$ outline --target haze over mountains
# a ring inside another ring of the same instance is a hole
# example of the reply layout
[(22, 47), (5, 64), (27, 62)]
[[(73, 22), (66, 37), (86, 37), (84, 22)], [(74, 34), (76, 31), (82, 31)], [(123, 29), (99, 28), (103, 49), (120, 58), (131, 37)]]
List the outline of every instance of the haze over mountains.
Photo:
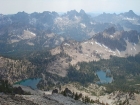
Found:
[[(1, 39), (0, 44), (0, 52), (6, 53), (8, 52), (22, 50), (35, 50), (43, 48), (51, 48), (55, 47), (59, 45), (66, 39), (71, 39), (75, 40), (80, 41), (86, 40), (92, 37), (99, 32), (102, 32), (107, 29), (111, 27), (115, 27), (115, 31), (119, 31), (121, 32), (119, 33), (124, 33), (120, 31), (128, 31), (127, 33), (132, 33), (129, 36), (133, 37), (133, 32), (137, 35), (140, 31), (140, 16), (136, 15), (131, 9), (129, 12), (122, 13), (117, 15), (118, 14), (108, 14), (104, 13), (98, 16), (94, 17), (92, 17), (84, 12), (84, 9), (79, 12), (72, 10), (60, 16), (59, 14), (55, 12), (51, 12), (47, 11), (42, 13), (36, 13), (28, 14), (24, 12), (20, 12), (16, 14), (10, 15), (0, 15), (0, 35)], [(139, 35), (135, 37), (135, 40), (137, 44), (138, 42)], [(122, 37), (127, 37), (127, 34)], [(123, 45), (126, 45), (125, 41)], [(100, 35), (97, 35), (96, 37), (96, 38)], [(130, 31), (131, 30), (136, 30), (134, 31)], [(100, 42), (98, 38), (99, 44)]]
[[(80, 83), (79, 88), (83, 84), (93, 88), (98, 91), (105, 94), (105, 91), (113, 91), (117, 83), (117, 89), (123, 90), (124, 87), (128, 87), (128, 89), (139, 92), (139, 88), (137, 86), (140, 74), (139, 71), (140, 65), (139, 67), (140, 39), (140, 16), (136, 14), (131, 10), (127, 12), (123, 13), (117, 14), (104, 13), (93, 17), (81, 9), (79, 13), (75, 10), (72, 10), (60, 15), (58, 13), (46, 11), (42, 13), (35, 12), (30, 14), (23, 12), (18, 12), (17, 14), (7, 15), (0, 14), (0, 75), (0, 79), (7, 79), (11, 84), (16, 82), (22, 80), (30, 78), (43, 78), (39, 84), (39, 88), (46, 90), (51, 88), (54, 86), (60, 86), (69, 83), (75, 82)], [(92, 83), (96, 84), (98, 80), (96, 73), (96, 71), (101, 69), (110, 70), (114, 79), (113, 84), (108, 88), (107, 85), (103, 85), (108, 89), (102, 87), (97, 90), (98, 86), (92, 86)], [(122, 81), (128, 83), (123, 85), (122, 84), (123, 88), (118, 86), (118, 82)], [(116, 97), (114, 102), (119, 102)], [(132, 83), (135, 87), (131, 88)], [(87, 87), (87, 90), (91, 90)], [(90, 94), (91, 92), (86, 94)]]

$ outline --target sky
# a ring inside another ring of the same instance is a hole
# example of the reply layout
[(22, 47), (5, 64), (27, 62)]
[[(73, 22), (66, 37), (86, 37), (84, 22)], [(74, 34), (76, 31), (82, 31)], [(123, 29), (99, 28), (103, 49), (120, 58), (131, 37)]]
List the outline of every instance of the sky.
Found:
[(22, 12), (23, 11), (29, 13), (36, 12), (51, 11), (62, 12), (66, 12), (72, 10), (77, 10), (78, 12), (82, 9), (86, 11), (84, 12), (102, 13), (104, 12), (109, 13), (113, 13), (128, 12), (129, 10), (133, 10), (136, 14), (140, 14), (140, 0), (0, 0), (0, 14), (14, 14), (18, 12)]

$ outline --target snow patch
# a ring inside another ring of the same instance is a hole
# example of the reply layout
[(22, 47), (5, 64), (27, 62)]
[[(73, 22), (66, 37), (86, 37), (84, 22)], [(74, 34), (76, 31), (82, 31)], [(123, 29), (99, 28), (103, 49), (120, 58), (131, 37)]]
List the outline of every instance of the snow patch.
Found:
[(84, 42), (85, 44), (90, 43), (91, 45), (95, 44), (92, 42)]
[(90, 24), (93, 24), (93, 22), (90, 22)]
[(108, 50), (108, 52), (115, 53), (114, 51), (110, 50)]
[(95, 44), (99, 45), (101, 47), (103, 46), (99, 43), (95, 41)]
[(135, 51), (137, 50), (135, 49), (137, 48), (133, 47)]
[(93, 46), (93, 42), (89, 42), (92, 44)]
[(75, 19), (78, 20), (78, 18), (75, 14)]
[(62, 18), (58, 17), (57, 19), (56, 17), (56, 21), (62, 21)]
[(80, 23), (80, 24), (82, 28), (86, 28), (86, 25), (82, 23)]
[(135, 42), (134, 45), (135, 46), (136, 46)]
[(106, 48), (105, 51), (108, 51)]
[(114, 55), (116, 55), (115, 51), (113, 54)]
[(66, 46), (70, 46), (70, 44), (66, 43), (63, 44)]
[(96, 23), (90, 22), (91, 25), (96, 25)]
[(102, 43), (103, 47), (105, 47), (107, 49), (109, 48), (103, 44)]
[(126, 20), (130, 20), (131, 21), (136, 19), (127, 17), (123, 19)]
[(36, 36), (36, 34), (32, 32), (29, 32), (34, 36)]
[(84, 42), (84, 44), (87, 44), (89, 42)]
[(114, 38), (114, 36), (112, 35), (109, 36), (112, 38)]
[(15, 43), (21, 41), (17, 39), (13, 39), (12, 38), (11, 43)]
[(26, 39), (30, 39), (36, 37), (36, 34), (27, 30), (24, 30), (24, 33), (21, 37), (21, 39), (24, 39), (22, 40)]
[(30, 42), (26, 43), (31, 46), (34, 46), (34, 43)]
[(120, 55), (120, 51), (117, 49), (116, 49), (119, 55)]

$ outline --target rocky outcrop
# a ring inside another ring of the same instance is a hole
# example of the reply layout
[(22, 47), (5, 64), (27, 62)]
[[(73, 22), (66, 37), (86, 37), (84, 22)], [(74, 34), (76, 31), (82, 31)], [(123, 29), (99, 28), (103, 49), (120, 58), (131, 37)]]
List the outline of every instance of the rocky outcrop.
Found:
[(4, 95), (0, 94), (0, 105), (91, 105), (89, 104), (85, 104), (80, 101), (77, 101), (69, 97), (66, 97), (60, 94), (46, 95), (42, 96), (38, 95), (14, 95), (16, 96), (12, 95)]
[(19, 81), (23, 79), (26, 79), (33, 76), (34, 75), (34, 71), (36, 67), (35, 66), (31, 64), (32, 63), (26, 60), (15, 60), (7, 58), (1, 57), (0, 58), (0, 78), (4, 80), (8, 80), (10, 82), (8, 83), (13, 83)]
[(9, 95), (4, 95), (0, 94), (0, 105), (20, 105), (18, 104), (23, 105), (40, 105), (38, 104), (37, 104), (31, 101), (25, 99), (19, 96)]
[(52, 94), (57, 93), (58, 93), (58, 89), (54, 89), (52, 92)]

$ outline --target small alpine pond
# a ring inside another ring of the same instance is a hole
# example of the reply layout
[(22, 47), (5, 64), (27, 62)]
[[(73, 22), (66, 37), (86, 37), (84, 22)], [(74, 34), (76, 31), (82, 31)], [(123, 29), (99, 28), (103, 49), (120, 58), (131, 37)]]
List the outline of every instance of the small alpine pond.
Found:
[(41, 78), (34, 78), (30, 79), (22, 80), (14, 84), (19, 84), (25, 86), (31, 87), (33, 89), (37, 89), (37, 84), (40, 82)]
[(111, 73), (110, 72), (108, 69), (106, 72), (102, 70), (100, 70), (96, 72), (97, 75), (100, 80), (100, 81), (96, 83), (98, 84), (111, 83), (113, 81), (113, 77), (107, 76), (107, 73)]

